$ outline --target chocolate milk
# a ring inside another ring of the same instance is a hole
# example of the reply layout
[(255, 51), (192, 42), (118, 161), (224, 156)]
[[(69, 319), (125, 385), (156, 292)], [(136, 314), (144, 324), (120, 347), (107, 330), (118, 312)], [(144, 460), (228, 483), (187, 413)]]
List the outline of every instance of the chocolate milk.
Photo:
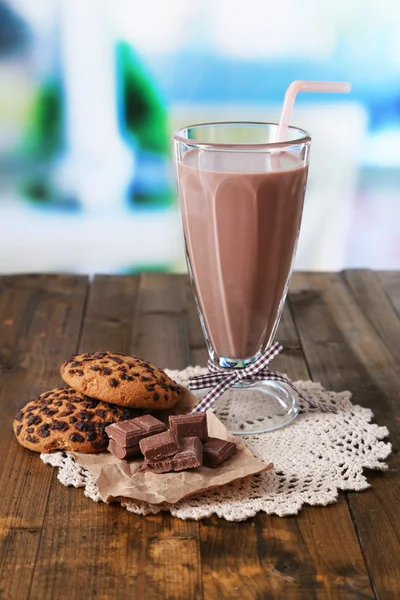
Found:
[(270, 158), (264, 154), (193, 150), (185, 154), (184, 161), (178, 164), (180, 201), (187, 252), (195, 283), (197, 297), (210, 340), (218, 356), (233, 359), (250, 358), (272, 341), (284, 302), (299, 232), (308, 170), (289, 154), (283, 154), (271, 164)]

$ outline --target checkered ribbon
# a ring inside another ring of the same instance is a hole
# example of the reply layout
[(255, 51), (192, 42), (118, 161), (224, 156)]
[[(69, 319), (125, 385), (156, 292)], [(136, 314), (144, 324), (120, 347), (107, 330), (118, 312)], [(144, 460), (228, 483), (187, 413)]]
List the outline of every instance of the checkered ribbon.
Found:
[(267, 366), (284, 348), (276, 341), (259, 357), (254, 362), (243, 368), (224, 368), (217, 366), (209, 360), (208, 363), (209, 374), (197, 376), (190, 380), (189, 387), (192, 390), (208, 388), (212, 388), (196, 405), (191, 412), (194, 413), (208, 410), (217, 399), (229, 388), (241, 381), (248, 381), (265, 380), (278, 381), (286, 384), (292, 388), (300, 398), (315, 408), (319, 409), (323, 412), (336, 412), (333, 408), (322, 405), (307, 397), (300, 392), (289, 379), (277, 372), (270, 371)]

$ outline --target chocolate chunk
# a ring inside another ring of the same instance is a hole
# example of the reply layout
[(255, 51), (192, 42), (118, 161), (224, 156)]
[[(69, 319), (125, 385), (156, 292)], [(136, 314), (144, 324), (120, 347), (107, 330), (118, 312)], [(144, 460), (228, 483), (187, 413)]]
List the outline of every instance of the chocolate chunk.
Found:
[(124, 373), (121, 376), (121, 380), (132, 381), (133, 381), (133, 377), (131, 375)]
[(76, 422), (77, 422), (77, 417), (73, 416), (69, 419), (70, 424), (71, 423), (72, 424)]
[(160, 397), (158, 393), (156, 391), (153, 395), (153, 399), (156, 401), (158, 401)]
[(62, 417), (66, 417), (72, 414), (73, 414), (74, 411), (72, 410), (67, 410), (62, 412), (57, 416)]
[(39, 428), (38, 432), (41, 437), (47, 437), (50, 435), (49, 424), (44, 424)]
[(107, 367), (105, 367), (104, 369), (103, 367), (102, 373), (107, 376), (112, 374), (112, 369), (111, 369)]
[(106, 411), (103, 409), (98, 409), (95, 411), (97, 415), (101, 418), (105, 418), (106, 414)]
[[(33, 433), (34, 431), (34, 427), (28, 427), (26, 430), (27, 433)], [(22, 427), (21, 425), (20, 427)]]
[(128, 447), (138, 445), (140, 440), (146, 437), (165, 431), (167, 428), (165, 424), (150, 415), (146, 415), (130, 420), (122, 421), (111, 425), (105, 429), (108, 436), (122, 446)]
[(23, 413), (20, 411), (19, 410), (15, 416), (15, 420), (19, 421), (18, 422), (22, 421), (23, 417)]
[(84, 405), (85, 408), (88, 409), (96, 408), (98, 405), (99, 401), (94, 399), (89, 399), (91, 400), (86, 401)]
[(91, 366), (90, 369), (94, 371), (99, 371), (102, 369), (98, 366), (94, 365), (95, 366)]
[(91, 430), (94, 428), (90, 426), (90, 423), (83, 421), (79, 421), (75, 424), (75, 428), (79, 431), (82, 432), (86, 432)]
[(76, 373), (78, 376), (82, 376), (84, 375), (84, 371), (82, 369), (78, 369), (77, 368)]
[(73, 369), (69, 370), (69, 374), (72, 375), (76, 374), (75, 373), (75, 371), (76, 370)]
[(123, 360), (119, 358), (114, 356), (110, 356), (109, 359), (114, 362), (118, 364), (123, 364), (124, 361)]
[(56, 414), (59, 411), (55, 410), (51, 410), (50, 408), (46, 407), (44, 408), (43, 408), (41, 412), (46, 415), (48, 416), (52, 416)]
[(52, 396), (52, 392), (47, 392), (45, 393), (40, 396), (39, 397), (39, 398), (44, 399), (48, 398), (51, 394)]
[(98, 352), (93, 354), (93, 358), (98, 359), (100, 359), (106, 356), (108, 354), (105, 352)]
[(16, 427), (16, 434), (19, 435), (20, 435), (21, 431), (23, 426), (21, 425), (20, 425)]
[(82, 442), (84, 441), (84, 437), (81, 435), (77, 433), (74, 433), (70, 435), (70, 440), (74, 442)]
[(166, 431), (140, 440), (139, 444), (140, 448), (146, 459), (156, 461), (158, 461), (173, 455), (180, 451), (180, 445), (176, 436), (172, 431)]
[(79, 411), (77, 414), (78, 417), (83, 420), (92, 420), (94, 417), (94, 413), (87, 411), (83, 410), (85, 411)]
[(149, 391), (154, 391), (155, 387), (155, 384), (148, 384), (147, 386), (146, 384), (146, 389)]
[(69, 429), (69, 425), (64, 421), (61, 421), (55, 420), (53, 425), (53, 429), (59, 431), (66, 431)]
[(28, 426), (35, 425), (37, 425), (41, 423), (42, 421), (41, 417), (37, 415), (33, 415), (35, 416), (31, 416), (28, 420)]
[(92, 441), (96, 440), (97, 436), (96, 432), (92, 431), (87, 434), (86, 439), (88, 441)]
[(108, 445), (108, 450), (115, 456), (120, 459), (124, 459), (140, 454), (140, 450), (138, 445), (127, 447), (121, 445), (111, 438)]
[(151, 381), (151, 378), (149, 377), (144, 376), (140, 376), (140, 381), (144, 382), (147, 381)]
[(200, 439), (197, 437), (186, 437), (181, 440), (181, 450), (176, 454), (163, 460), (146, 460), (144, 463), (144, 469), (157, 473), (163, 473), (171, 471), (181, 471), (196, 468), (202, 466), (202, 445)]
[(32, 443), (38, 443), (38, 441), (39, 441), (37, 437), (29, 435), (27, 435), (26, 438), (26, 440)]
[(226, 461), (237, 453), (236, 443), (211, 437), (207, 441), (203, 446), (203, 464), (208, 467), (217, 467)]
[[(62, 399), (59, 400), (55, 402), (54, 401), (54, 405), (59, 407), (62, 406)], [(65, 397), (60, 397), (63, 398)]]
[(124, 366), (120, 366), (118, 369), (118, 370), (123, 372), (125, 373), (127, 372), (127, 368)]
[(79, 361), (75, 361), (71, 363), (71, 367), (75, 367), (83, 365), (81, 364), (83, 363)]
[(207, 421), (206, 413), (200, 411), (200, 413), (181, 415), (171, 415), (169, 418), (170, 429), (175, 433), (178, 438), (198, 437), (203, 441), (207, 440), (208, 436)]
[(115, 378), (111, 378), (109, 382), (111, 387), (115, 387), (114, 388), (118, 386), (119, 384), (119, 383)]

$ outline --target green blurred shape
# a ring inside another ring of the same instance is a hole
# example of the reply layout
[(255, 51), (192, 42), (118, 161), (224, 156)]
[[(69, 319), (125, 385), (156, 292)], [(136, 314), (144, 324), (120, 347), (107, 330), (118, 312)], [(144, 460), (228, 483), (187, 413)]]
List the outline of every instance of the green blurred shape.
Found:
[(59, 153), (64, 144), (63, 103), (63, 92), (61, 84), (55, 81), (46, 81), (41, 84), (37, 91), (29, 117), (27, 129), (24, 138), (22, 151), (26, 154), (37, 159), (48, 159), (53, 158), (55, 154)]
[(153, 79), (128, 43), (121, 41), (117, 45), (117, 59), (122, 106), (122, 115), (126, 132), (133, 137), (141, 149), (168, 157), (170, 153), (170, 143), (168, 129), (168, 117), (166, 107)]

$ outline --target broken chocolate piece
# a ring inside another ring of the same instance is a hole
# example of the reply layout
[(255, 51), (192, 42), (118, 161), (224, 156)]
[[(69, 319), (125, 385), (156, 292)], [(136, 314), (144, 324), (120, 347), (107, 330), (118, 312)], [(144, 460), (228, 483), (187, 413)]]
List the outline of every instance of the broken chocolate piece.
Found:
[(138, 445), (140, 440), (151, 435), (163, 432), (167, 430), (165, 424), (150, 415), (145, 415), (137, 418), (116, 423), (108, 426), (105, 430), (108, 436), (122, 446), (129, 447)]
[(159, 461), (151, 460), (146, 460), (144, 464), (144, 470), (148, 470), (155, 473), (163, 473), (173, 471), (181, 471), (196, 468), (202, 465), (202, 445), (200, 439), (197, 437), (186, 437), (181, 440), (181, 450), (174, 456)]
[(206, 413), (202, 412), (202, 413), (179, 415), (171, 415), (169, 418), (170, 429), (174, 432), (179, 439), (190, 437), (199, 437), (202, 441), (206, 441), (208, 438), (207, 420)]
[(131, 457), (140, 453), (139, 445), (132, 446), (127, 448), (123, 446), (114, 440), (110, 438), (108, 449), (113, 455), (120, 459), (123, 459)]
[(203, 465), (205, 466), (214, 468), (222, 464), (236, 454), (237, 450), (236, 444), (233, 442), (210, 437), (207, 442), (203, 446)]
[(140, 448), (146, 459), (157, 461), (173, 455), (180, 451), (180, 445), (178, 439), (172, 431), (166, 431), (140, 440), (139, 444)]

